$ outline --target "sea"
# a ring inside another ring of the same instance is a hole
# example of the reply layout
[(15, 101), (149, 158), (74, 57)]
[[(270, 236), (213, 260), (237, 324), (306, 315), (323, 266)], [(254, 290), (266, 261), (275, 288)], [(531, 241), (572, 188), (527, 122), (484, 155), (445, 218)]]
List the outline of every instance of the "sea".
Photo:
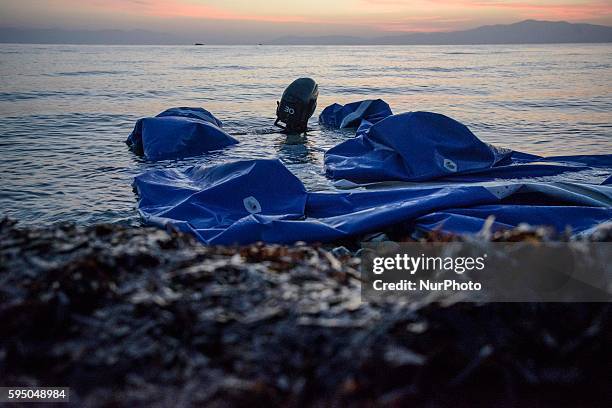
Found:
[[(325, 105), (382, 97), (396, 113), (421, 110), (443, 113), (467, 125), (481, 139), (492, 144), (541, 155), (599, 154), (612, 153), (612, 44), (425, 46), (126, 46), (0, 44), (0, 216), (9, 216), (24, 225), (43, 225), (67, 221), (85, 225), (103, 222), (138, 224), (137, 199), (132, 188), (133, 176), (151, 169), (216, 164), (239, 159), (278, 158), (312, 190), (329, 190), (335, 187), (323, 174), (323, 152), (354, 134), (354, 130), (333, 131), (319, 126), (316, 118)], [(223, 121), (225, 129), (241, 142), (233, 147), (189, 159), (148, 162), (130, 152), (124, 141), (138, 118), (152, 116), (173, 106), (205, 107)], [(318, 81), (320, 96), (305, 144), (289, 144), (273, 127), (276, 103), (289, 82), (305, 75)]]

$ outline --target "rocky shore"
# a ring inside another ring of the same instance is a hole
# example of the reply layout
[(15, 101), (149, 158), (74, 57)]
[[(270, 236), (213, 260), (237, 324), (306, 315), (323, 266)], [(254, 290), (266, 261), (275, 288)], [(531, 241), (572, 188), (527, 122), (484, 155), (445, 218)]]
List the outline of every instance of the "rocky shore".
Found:
[[(403, 405), (428, 406), (609, 406), (612, 396), (609, 371), (612, 366), (612, 313), (609, 304), (422, 304), (361, 302), (359, 259), (347, 251), (333, 251), (320, 246), (255, 245), (242, 247), (204, 247), (186, 235), (145, 228), (104, 225), (88, 227), (61, 225), (39, 229), (23, 228), (8, 220), (0, 222), (0, 376), (3, 386), (71, 386), (71, 404), (82, 406), (185, 406), (205, 404), (211, 406), (252, 406), (259, 404), (290, 406), (390, 406)], [(538, 232), (510, 232), (490, 239), (504, 240), (541, 238)]]

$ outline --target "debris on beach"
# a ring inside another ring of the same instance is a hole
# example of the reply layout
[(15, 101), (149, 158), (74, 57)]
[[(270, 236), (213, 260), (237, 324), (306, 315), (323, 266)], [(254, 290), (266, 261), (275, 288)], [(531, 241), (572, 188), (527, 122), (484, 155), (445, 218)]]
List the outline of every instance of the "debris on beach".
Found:
[[(6, 219), (0, 222), (0, 371), (3, 386), (71, 386), (71, 403), (86, 406), (132, 405), (185, 406), (205, 404), (215, 406), (268, 404), (288, 406), (316, 405), (321, 406), (392, 406), (408, 404), (419, 406), (555, 406), (560, 405), (605, 406), (612, 398), (608, 377), (612, 359), (612, 313), (608, 304), (421, 304), (361, 301), (359, 259), (347, 248), (300, 244), (289, 246), (258, 244), (240, 247), (205, 247), (186, 234), (116, 225), (77, 226), (64, 224), (38, 229), (21, 227)], [(546, 239), (546, 230), (525, 229), (500, 233), (489, 239), (502, 241)], [(424, 239), (452, 239), (432, 234)], [(610, 229), (599, 235), (609, 240)]]

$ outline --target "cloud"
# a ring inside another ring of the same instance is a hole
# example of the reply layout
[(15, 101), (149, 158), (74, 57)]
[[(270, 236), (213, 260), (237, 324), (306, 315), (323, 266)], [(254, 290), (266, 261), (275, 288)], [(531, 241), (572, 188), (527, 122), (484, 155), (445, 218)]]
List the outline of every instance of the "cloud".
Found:
[(230, 9), (187, 0), (163, 1), (165, 0), (81, 0), (77, 2), (74, 0), (61, 0), (66, 8), (71, 6), (78, 7), (83, 7), (91, 9), (97, 9), (107, 14), (112, 12), (117, 13), (134, 15), (140, 17), (146, 16), (158, 18), (174, 18), (178, 17), (198, 19), (217, 20), (250, 21), (273, 22), (310, 22), (311, 20), (300, 16), (284, 15), (262, 15), (237, 12)]
[[(599, 18), (603, 15), (612, 15), (612, 2), (589, 1), (585, 2), (547, 2), (541, 1), (537, 2), (482, 0), (428, 0), (432, 3), (442, 6), (454, 7), (466, 9), (483, 9), (505, 11), (514, 11), (513, 15), (520, 16), (526, 18), (559, 19), (574, 20), (595, 18)], [(368, 1), (394, 1), (392, 0), (365, 0)]]
[(374, 35), (381, 32), (414, 31), (448, 31), (471, 28), (487, 24), (510, 23), (525, 19), (558, 20), (612, 24), (612, 0), (366, 0), (309, 0), (305, 2), (289, 2), (283, 0), (56, 0), (45, 2), (38, 0), (0, 0), (0, 25), (19, 26), (78, 28), (120, 28), (124, 29), (143, 28), (173, 33), (209, 33), (223, 37), (233, 34), (249, 40), (254, 35), (261, 37), (291, 33), (298, 35)]

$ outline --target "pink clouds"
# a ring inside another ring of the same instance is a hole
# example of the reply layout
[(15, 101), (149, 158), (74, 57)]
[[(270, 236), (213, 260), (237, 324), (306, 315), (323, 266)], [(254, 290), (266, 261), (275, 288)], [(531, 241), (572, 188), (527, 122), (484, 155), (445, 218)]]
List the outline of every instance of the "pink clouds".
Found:
[(0, 0), (0, 21), (7, 21), (12, 24), (17, 21), (24, 25), (52, 26), (56, 25), (85, 27), (96, 26), (101, 28), (116, 27), (157, 27), (166, 31), (202, 30), (207, 28), (223, 33), (226, 27), (237, 31), (256, 26), (259, 32), (286, 32), (288, 27), (313, 35), (338, 34), (361, 35), (365, 33), (407, 31), (449, 31), (472, 28), (480, 25), (515, 22), (526, 19), (559, 20), (612, 24), (612, 0), (359, 0), (309, 0), (305, 2), (289, 2), (283, 0), (55, 0), (44, 2), (37, 0), (22, 0), (16, 1)]
[[(604, 1), (547, 2), (543, 1), (535, 2), (514, 1), (460, 0), (428, 0), (436, 5), (454, 7), (473, 10), (476, 9), (509, 12), (518, 17), (525, 18), (575, 20), (582, 20), (612, 15), (612, 2)], [(365, 0), (374, 2), (381, 1), (394, 1), (392, 0)]]
[(362, 10), (370, 12), (377, 17), (368, 20), (371, 25), (382, 31), (449, 31), (468, 28), (486, 24), (509, 23), (527, 19), (550, 20), (564, 20), (574, 22), (596, 22), (606, 24), (612, 23), (612, 0), (446, 0), (358, 0)]
[[(200, 2), (185, 0), (163, 1), (165, 0), (85, 0), (78, 3), (83, 4), (88, 4), (96, 8), (104, 9), (107, 12), (111, 10), (116, 12), (150, 16), (160, 18), (186, 17), (189, 18), (219, 20), (224, 20), (273, 22), (311, 22), (310, 20), (299, 16), (283, 15), (272, 16), (270, 15), (260, 15), (237, 12), (229, 9), (207, 5)], [(63, 0), (69, 2), (72, 0)]]
[[(310, 9), (302, 7), (293, 7), (289, 4), (273, 14), (269, 13), (248, 11), (253, 10), (239, 1), (227, 6), (221, 2), (217, 6), (208, 4), (204, 1), (190, 0), (80, 0), (61, 0), (64, 4), (76, 7), (82, 5), (122, 13), (127, 13), (159, 17), (184, 17), (221, 20), (242, 20), (268, 22), (337, 23), (341, 24), (352, 21), (375, 21), (375, 26), (390, 21), (413, 17), (418, 17), (422, 22), (431, 18), (450, 21), (454, 20), (463, 21), (470, 19), (470, 13), (476, 11), (490, 15), (504, 16), (516, 19), (527, 18), (577, 20), (600, 19), (607, 16), (612, 18), (612, 1), (604, 0), (567, 0), (538, 0), (534, 1), (516, 0), (419, 0), (412, 1), (396, 0), (355, 0), (346, 2), (356, 6), (352, 9), (344, 9), (342, 13), (332, 12), (327, 16), (323, 13), (305, 13), (304, 10), (326, 10), (325, 2), (321, 0), (314, 0)], [(332, 6), (326, 6), (331, 10)]]

